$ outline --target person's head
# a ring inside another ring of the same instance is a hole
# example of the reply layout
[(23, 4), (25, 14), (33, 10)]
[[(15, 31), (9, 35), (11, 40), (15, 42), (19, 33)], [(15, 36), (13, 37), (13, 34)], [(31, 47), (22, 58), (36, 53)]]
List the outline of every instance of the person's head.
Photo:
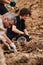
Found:
[(27, 16), (31, 16), (31, 11), (30, 10), (26, 8), (22, 8), (20, 11), (19, 16), (20, 14), (21, 18), (25, 20), (27, 17)]
[(1, 2), (5, 3), (10, 4), (10, 2), (13, 0), (0, 0), (0, 2)]
[(7, 28), (11, 27), (14, 23), (15, 17), (14, 13), (8, 12), (9, 13), (5, 13), (3, 16), (3, 22), (6, 28)]

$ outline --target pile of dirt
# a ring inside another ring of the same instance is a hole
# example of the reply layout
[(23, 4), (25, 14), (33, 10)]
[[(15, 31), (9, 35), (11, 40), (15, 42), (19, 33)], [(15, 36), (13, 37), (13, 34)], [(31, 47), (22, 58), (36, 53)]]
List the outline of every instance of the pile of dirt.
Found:
[(11, 53), (12, 54), (7, 54), (4, 56), (8, 59), (6, 59), (6, 64), (9, 65), (43, 65), (43, 55), (36, 53), (38, 54), (31, 53), (27, 54), (29, 53), (19, 53), (15, 54)]

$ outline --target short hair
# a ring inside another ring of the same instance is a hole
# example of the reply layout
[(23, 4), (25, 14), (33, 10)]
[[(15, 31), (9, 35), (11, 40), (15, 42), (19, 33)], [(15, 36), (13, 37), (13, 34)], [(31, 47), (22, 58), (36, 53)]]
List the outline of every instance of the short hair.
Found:
[(24, 15), (28, 15), (28, 13), (30, 17), (31, 15), (31, 11), (30, 10), (26, 8), (22, 8), (20, 11), (19, 15), (24, 16)]
[(6, 17), (10, 20), (15, 20), (16, 18), (14, 14), (15, 13), (8, 12), (4, 14), (3, 17)]

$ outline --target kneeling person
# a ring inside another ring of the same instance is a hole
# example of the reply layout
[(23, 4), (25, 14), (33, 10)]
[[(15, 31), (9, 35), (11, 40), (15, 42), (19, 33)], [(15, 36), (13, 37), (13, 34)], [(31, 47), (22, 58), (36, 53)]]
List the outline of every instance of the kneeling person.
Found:
[(7, 12), (9, 13), (7, 13), (2, 16), (0, 16), (0, 40), (2, 40), (4, 44), (8, 47), (9, 51), (10, 50), (18, 51), (16, 49), (16, 47), (12, 41), (7, 37), (6, 33), (6, 29), (11, 27), (13, 25), (14, 21), (14, 17), (15, 17), (13, 13)]

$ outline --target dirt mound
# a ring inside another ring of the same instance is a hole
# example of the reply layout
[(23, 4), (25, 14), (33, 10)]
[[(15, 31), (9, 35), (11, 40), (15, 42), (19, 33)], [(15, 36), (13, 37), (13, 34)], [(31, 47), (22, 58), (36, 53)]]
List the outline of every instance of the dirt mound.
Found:
[[(17, 53), (11, 52), (6, 51), (6, 53), (4, 53), (5, 58), (6, 60), (6, 64), (9, 65), (43, 65), (43, 40), (39, 41), (41, 40), (34, 39), (38, 37), (35, 37), (35, 38), (30, 41), (31, 42), (26, 43), (25, 47), (22, 42), (22, 46), (21, 44), (20, 49), (17, 47), (17, 51), (19, 49), (19, 51)], [(5, 52), (5, 50), (3, 51)], [(16, 45), (17, 45), (17, 44), (16, 43)], [(2, 47), (3, 47), (3, 46), (2, 45)], [(22, 49), (22, 50), (21, 51), (21, 49)]]
[(15, 54), (11, 53), (13, 54), (7, 54), (5, 55), (7, 59), (6, 60), (7, 65), (43, 65), (43, 55), (41, 54), (37, 54), (31, 53), (27, 54), (29, 53), (19, 53)]

